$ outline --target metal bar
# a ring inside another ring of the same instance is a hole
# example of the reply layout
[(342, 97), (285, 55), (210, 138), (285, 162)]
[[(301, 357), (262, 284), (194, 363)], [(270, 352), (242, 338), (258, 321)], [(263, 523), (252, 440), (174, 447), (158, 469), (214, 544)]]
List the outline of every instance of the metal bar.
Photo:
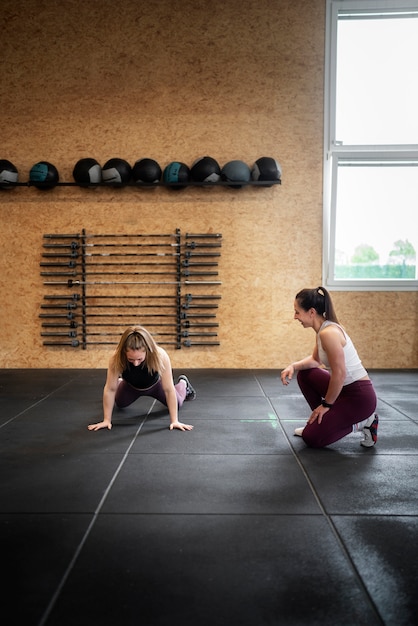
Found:
[[(85, 253), (84, 257), (104, 257), (108, 258), (113, 257), (176, 257), (181, 256), (181, 252), (174, 253), (152, 252), (147, 253), (143, 252), (137, 253), (134, 252), (130, 253), (125, 252), (117, 253), (99, 253)], [(73, 259), (79, 257), (79, 253), (77, 250), (73, 250), (67, 253), (63, 252), (46, 252), (42, 253), (42, 258), (62, 258)], [(208, 257), (219, 257), (222, 255), (218, 252), (211, 252), (207, 251), (203, 252), (195, 252), (187, 250), (183, 255), (186, 259)]]
[[(145, 295), (141, 294), (137, 295), (118, 295), (112, 294), (106, 295), (101, 294), (99, 295), (94, 295), (86, 296), (87, 298), (98, 299), (141, 299), (168, 299), (173, 300), (173, 295)], [(207, 295), (201, 294), (197, 295), (189, 294), (185, 294), (182, 296), (186, 302), (191, 302), (194, 300), (220, 300), (221, 296), (216, 294), (212, 295)], [(43, 295), (45, 300), (51, 300), (55, 299), (60, 300), (72, 300), (76, 301), (81, 299), (81, 294), (77, 293), (70, 294), (72, 295), (52, 294)]]
[[(43, 319), (50, 318), (61, 318), (81, 320), (94, 317), (107, 318), (113, 319), (122, 317), (125, 318), (131, 314), (127, 313), (88, 313), (80, 315), (69, 311), (67, 314), (58, 312), (50, 313), (43, 313), (39, 314), (39, 318)], [(143, 313), (138, 311), (136, 315), (141, 318), (146, 317), (158, 318), (163, 317), (167, 317), (177, 319), (176, 312), (168, 313)], [(216, 314), (210, 313), (197, 313), (191, 314), (182, 312), (180, 315), (180, 319), (200, 318), (216, 318)]]
[[(145, 257), (143, 256), (152, 257), (156, 256), (159, 257), (175, 257), (180, 256), (180, 253), (164, 253), (160, 252), (140, 253), (134, 253), (136, 252), (129, 253), (123, 252), (125, 253), (85, 253), (84, 257)], [(43, 258), (50, 258), (54, 257), (63, 258), (78, 258), (79, 254), (77, 250), (73, 250), (67, 253), (61, 252), (44, 252), (42, 255)], [(209, 256), (204, 254), (200, 256)], [(196, 256), (200, 253), (198, 253), (193, 256)], [(220, 257), (220, 254), (216, 255)]]
[(54, 337), (63, 336), (72, 338), (76, 338), (77, 336), (77, 331), (73, 330), (71, 331), (57, 331), (51, 332), (53, 331), (47, 332), (41, 332), (40, 334), (41, 336), (50, 337)]
[(73, 241), (70, 243), (44, 243), (41, 247), (48, 249), (53, 248), (77, 250), (80, 249), (97, 247), (102, 248), (115, 247), (122, 248), (126, 247), (130, 248), (143, 247), (171, 247), (178, 248), (182, 246), (186, 248), (218, 248), (222, 247), (222, 243), (211, 243), (195, 241), (187, 242), (184, 245), (179, 242), (173, 243), (122, 243), (118, 242), (112, 243), (80, 243), (77, 241)]
[[(130, 187), (138, 189), (143, 188), (154, 188), (159, 187), (168, 188), (201, 187), (240, 187), (251, 186), (271, 187), (282, 184), (281, 179), (264, 181), (251, 179), (246, 181), (238, 181), (234, 182), (221, 180), (215, 181), (199, 181), (191, 180), (187, 182), (167, 182), (163, 180), (151, 183), (143, 182), (132, 182), (122, 183), (102, 181), (93, 184), (96, 187), (100, 187), (112, 189), (126, 187)], [(27, 180), (29, 181), (15, 182), (11, 183), (9, 187), (30, 187), (35, 186), (41, 188), (49, 188), (50, 183), (45, 181), (37, 181)], [(58, 187), (83, 187), (84, 185), (74, 182), (59, 181), (53, 186)]]
[[(152, 266), (156, 265), (154, 261), (150, 261), (148, 262), (111, 262), (105, 263), (91, 262), (88, 264), (89, 266), (110, 267), (117, 266), (115, 267), (136, 266)], [(40, 262), (40, 267), (64, 267), (77, 268), (77, 261), (71, 260), (67, 262)], [(173, 267), (173, 262), (161, 262), (161, 261), (156, 264), (159, 266), (168, 266)], [(208, 263), (196, 264), (189, 264), (192, 265), (208, 265)]]
[[(150, 308), (154, 309), (158, 308), (169, 309), (176, 309), (176, 303), (166, 304), (143, 304), (139, 305), (131, 304), (90, 304), (86, 303), (84, 308), (92, 309), (90, 308), (101, 309), (134, 309), (139, 310), (142, 308)], [(78, 308), (77, 301), (72, 300), (64, 304), (56, 303), (41, 304), (40, 309), (61, 309), (74, 310)], [(184, 303), (180, 305), (182, 309), (215, 309), (219, 306), (217, 303), (207, 304), (194, 304)]]
[(114, 281), (82, 281), (69, 279), (68, 281), (62, 281), (52, 282), (44, 281), (44, 285), (52, 286), (65, 285), (69, 287), (87, 285), (176, 285), (180, 284), (189, 285), (218, 285), (223, 284), (219, 281), (187, 281), (189, 280), (181, 281), (120, 281), (122, 282)]
[[(134, 234), (122, 233), (120, 234), (84, 234), (84, 238), (95, 238), (128, 237), (173, 237), (176, 235), (173, 233), (160, 233), (138, 234)], [(56, 234), (50, 233), (42, 235), (45, 238), (50, 238), (75, 239), (83, 237), (80, 233), (68, 234)]]
[(211, 261), (203, 262), (191, 262), (187, 259), (186, 259), (181, 262), (182, 267), (197, 266), (213, 266), (217, 267), (218, 266), (218, 262), (214, 261), (210, 262)]
[[(111, 319), (123, 317), (127, 317), (130, 313), (95, 313), (77, 314), (70, 311), (67, 314), (58, 312), (50, 313), (43, 313), (39, 314), (39, 318), (43, 319), (52, 318), (62, 318), (80, 320), (93, 317), (111, 318)], [(176, 315), (175, 311), (171, 313), (143, 313), (137, 312), (137, 317), (167, 317), (171, 318), (176, 319)], [(211, 315), (210, 317), (215, 317), (215, 315)], [(186, 317), (183, 319), (187, 319)]]
[(73, 320), (69, 321), (68, 323), (64, 323), (60, 320), (55, 321), (47, 322), (42, 322), (41, 326), (44, 328), (77, 328), (79, 325), (77, 321)]
[(185, 347), (204, 346), (219, 346), (221, 342), (197, 342), (186, 340), (182, 342)]
[(185, 235), (186, 239), (193, 238), (222, 238), (222, 234), (220, 233), (196, 233), (198, 234), (192, 233), (186, 233)]
[[(44, 346), (58, 346), (56, 347), (64, 346), (76, 348), (81, 347), (84, 349), (89, 346), (102, 345), (116, 345), (119, 341), (105, 342), (84, 342), (77, 339), (73, 339), (70, 341), (62, 341), (58, 342), (46, 341), (42, 342)], [(180, 347), (178, 342), (163, 342), (159, 345), (172, 345)]]
[[(138, 310), (142, 308), (154, 308), (174, 309), (176, 308), (175, 303), (171, 304), (143, 304), (139, 305), (129, 304), (108, 304), (110, 305), (102, 304), (90, 304), (86, 303), (85, 308), (104, 308), (108, 309), (125, 308), (132, 308)], [(41, 309), (77, 309), (78, 307), (77, 302), (72, 301), (65, 304), (41, 304)], [(204, 308), (212, 308), (209, 304), (209, 307)]]
[[(99, 294), (101, 295), (87, 295), (86, 298), (99, 299), (119, 299), (117, 300), (126, 299), (167, 299), (174, 300), (172, 295), (131, 295), (123, 295), (125, 294), (117, 295), (105, 295)], [(81, 299), (81, 295), (78, 293), (74, 293), (70, 295), (52, 294), (48, 295), (44, 295), (44, 299), (53, 300), (68, 300), (70, 299), (76, 301)], [(215, 295), (213, 298), (217, 298)]]
[(212, 299), (210, 300), (217, 299), (221, 299), (221, 295), (205, 295), (203, 294), (195, 295), (188, 293), (190, 294), (185, 294), (184, 297), (186, 301), (190, 302), (193, 300), (197, 300)]
[(193, 241), (185, 244), (183, 245), (187, 248), (191, 248), (193, 249), (197, 247), (212, 248), (218, 248), (222, 247), (222, 243), (201, 243)]
[(77, 241), (73, 241), (69, 244), (65, 243), (44, 243), (42, 248), (57, 248), (61, 249), (63, 248), (67, 249), (68, 248), (77, 250), (78, 249), (97, 247), (103, 248), (104, 247), (155, 247), (179, 247), (179, 243), (96, 243), (80, 243)]
[[(147, 328), (160, 327), (164, 327), (173, 328), (173, 326), (177, 327), (178, 329), (183, 328), (219, 328), (219, 322), (199, 322), (193, 321), (191, 324), (190, 320), (183, 320), (180, 322), (172, 323), (150, 322), (152, 321), (147, 322)], [(44, 328), (77, 328), (79, 325), (77, 321), (71, 318), (67, 318), (68, 320), (66, 324), (62, 319), (57, 319), (54, 321), (42, 322), (41, 326)], [(137, 325), (137, 319), (135, 322), (126, 324), (126, 323), (86, 321), (86, 328), (95, 327), (119, 327), (119, 328), (128, 326)]]
[[(181, 331), (180, 333), (172, 331), (174, 332), (152, 332), (152, 336), (162, 336), (175, 337), (180, 336), (184, 338), (193, 337), (217, 337), (217, 332), (199, 332), (195, 333), (187, 331)], [(77, 338), (77, 330), (71, 330), (69, 331), (55, 331), (41, 332), (41, 336), (46, 337), (62, 337)], [(116, 336), (120, 338), (121, 334), (120, 332), (87, 332), (86, 335), (87, 337), (94, 336)]]
[(189, 250), (188, 250), (184, 252), (184, 257), (186, 258), (201, 257), (220, 257), (222, 253), (218, 252), (208, 252), (210, 251), (202, 252), (193, 252)]
[[(109, 268), (114, 267), (118, 268), (131, 267), (160, 267), (167, 266), (171, 268), (176, 266), (179, 255), (173, 258), (174, 262), (166, 261), (158, 261), (132, 262), (128, 261), (120, 262), (109, 262), (105, 263), (99, 262), (90, 262), (87, 264), (89, 268), (94, 267), (98, 267)], [(40, 267), (55, 268), (65, 268), (76, 269), (79, 265), (77, 261), (72, 259), (66, 262), (56, 261), (40, 262)], [(218, 267), (218, 261), (190, 262), (187, 258), (186, 260), (181, 261), (181, 266), (186, 268), (193, 267)]]
[(193, 309), (216, 309), (220, 306), (219, 305), (215, 303), (211, 304), (192, 304), (184, 303), (183, 302), (182, 307), (183, 310), (188, 309), (186, 310)]
[[(163, 272), (153, 271), (140, 271), (136, 272), (128, 271), (124, 272), (114, 271), (86, 271), (84, 275), (88, 276), (115, 275), (120, 276), (148, 275), (177, 276), (177, 272), (161, 271)], [(71, 276), (75, 277), (80, 276), (80, 272), (74, 271), (48, 272), (40, 272), (40, 276)], [(217, 276), (220, 274), (216, 271), (196, 272), (185, 270), (179, 273), (182, 276)]]

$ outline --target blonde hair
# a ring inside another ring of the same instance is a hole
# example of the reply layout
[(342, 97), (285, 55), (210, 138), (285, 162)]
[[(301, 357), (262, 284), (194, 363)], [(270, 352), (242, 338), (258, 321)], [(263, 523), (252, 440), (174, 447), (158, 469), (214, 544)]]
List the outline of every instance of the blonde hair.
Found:
[(126, 354), (127, 350), (132, 350), (145, 349), (146, 353), (145, 362), (149, 373), (157, 372), (160, 374), (163, 372), (164, 368), (161, 352), (156, 342), (150, 333), (143, 326), (132, 326), (124, 331), (114, 354), (111, 360), (111, 367), (120, 374), (128, 368), (128, 362)]

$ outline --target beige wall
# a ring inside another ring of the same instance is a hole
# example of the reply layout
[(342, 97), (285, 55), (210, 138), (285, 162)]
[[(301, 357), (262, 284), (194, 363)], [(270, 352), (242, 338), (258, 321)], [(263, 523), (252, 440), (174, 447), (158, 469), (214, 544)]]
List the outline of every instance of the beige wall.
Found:
[[(85, 190), (61, 186), (45, 193), (29, 186), (0, 192), (2, 309), (0, 367), (106, 367), (109, 348), (63, 349), (42, 346), (39, 308), (45, 292), (40, 273), (43, 233), (81, 231), (93, 233), (166, 232), (179, 228), (191, 232), (217, 231), (223, 234), (219, 320), (220, 347), (183, 349), (172, 352), (173, 367), (271, 368), (284, 366), (291, 360), (304, 356), (315, 341), (311, 331), (304, 331), (292, 319), (294, 293), (302, 287), (321, 284), (322, 228), (322, 160), (325, 0), (259, 0), (146, 2), (127, 0), (119, 5), (107, 0), (55, 2), (27, 0), (3, 5), (0, 19), (2, 74), (0, 100), (2, 114), (0, 157), (9, 159), (19, 168), (20, 180), (27, 181), (31, 165), (45, 159), (57, 165), (62, 181), (71, 181), (75, 161), (90, 155), (103, 164), (110, 157), (121, 157), (133, 164), (139, 157), (153, 157), (163, 166), (173, 159), (190, 163), (207, 153), (222, 163), (239, 158), (251, 165), (260, 155), (276, 156), (283, 168), (283, 185), (267, 189), (191, 188), (176, 192), (161, 188), (148, 192), (131, 188)], [(367, 368), (418, 368), (417, 323), (417, 293), (368, 293), (335, 293), (336, 310), (353, 337)]]

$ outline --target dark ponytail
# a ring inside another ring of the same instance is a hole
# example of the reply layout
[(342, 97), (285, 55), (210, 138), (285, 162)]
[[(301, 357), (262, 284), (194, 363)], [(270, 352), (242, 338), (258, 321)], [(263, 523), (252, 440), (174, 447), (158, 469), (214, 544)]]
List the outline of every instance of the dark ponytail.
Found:
[(333, 305), (330, 294), (325, 288), (320, 286), (314, 289), (304, 289), (296, 294), (296, 299), (301, 308), (306, 311), (312, 308), (314, 308), (318, 314), (328, 321), (339, 323)]

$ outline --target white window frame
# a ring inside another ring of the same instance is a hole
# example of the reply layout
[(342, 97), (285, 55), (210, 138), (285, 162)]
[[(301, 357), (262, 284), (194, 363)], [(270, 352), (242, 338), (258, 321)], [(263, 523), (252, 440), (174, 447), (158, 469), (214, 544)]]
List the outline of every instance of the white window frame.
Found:
[(327, 0), (326, 15), (325, 83), (324, 118), (324, 159), (323, 168), (324, 176), (323, 199), (323, 284), (332, 291), (418, 291), (418, 280), (412, 279), (387, 280), (383, 279), (376, 280), (334, 279), (335, 243), (336, 201), (337, 194), (336, 187), (339, 161), (349, 160), (353, 161), (366, 159), (375, 162), (403, 160), (414, 164), (418, 162), (418, 144), (400, 145), (341, 145), (336, 136), (336, 120), (337, 38), (338, 16), (340, 12), (357, 10), (363, 13), (371, 11), (390, 15), (392, 11), (418, 14), (418, 0)]

